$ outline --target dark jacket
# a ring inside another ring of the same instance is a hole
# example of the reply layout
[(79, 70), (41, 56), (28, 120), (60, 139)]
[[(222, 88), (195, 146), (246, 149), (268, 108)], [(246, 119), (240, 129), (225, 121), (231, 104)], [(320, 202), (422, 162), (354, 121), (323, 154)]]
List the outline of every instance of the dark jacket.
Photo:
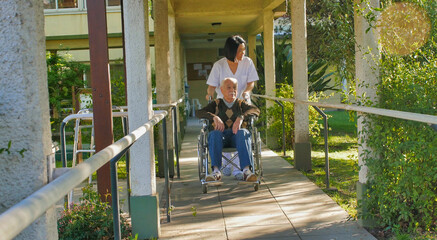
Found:
[(223, 99), (216, 99), (203, 108), (196, 111), (196, 117), (208, 119), (211, 122), (213, 122), (213, 117), (217, 116), (222, 120), (225, 126), (225, 129), (231, 129), (233, 124), (238, 116), (244, 120), (242, 126), (243, 128), (247, 125), (248, 117), (251, 116), (259, 116), (260, 111), (255, 105), (249, 104), (245, 101), (237, 98), (231, 108), (227, 107)]

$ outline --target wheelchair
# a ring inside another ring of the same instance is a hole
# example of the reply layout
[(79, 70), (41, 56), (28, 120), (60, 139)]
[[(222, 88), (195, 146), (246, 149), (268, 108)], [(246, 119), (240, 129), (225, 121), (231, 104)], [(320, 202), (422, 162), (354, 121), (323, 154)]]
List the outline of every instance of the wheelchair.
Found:
[[(201, 183), (203, 193), (207, 193), (208, 189), (208, 186), (218, 186), (222, 185), (223, 181), (206, 181), (205, 179), (207, 175), (211, 173), (212, 170), (211, 165), (211, 160), (209, 156), (208, 141), (208, 137), (210, 126), (210, 122), (206, 119), (199, 119), (202, 123), (202, 127), (199, 134), (198, 139), (198, 169), (199, 179)], [(263, 175), (262, 165), (261, 160), (261, 145), (260, 134), (255, 126), (256, 116), (251, 116), (246, 127), (251, 134), (251, 141), (253, 161), (253, 167), (252, 171), (257, 177), (257, 181), (253, 182), (239, 181), (238, 184), (253, 184), (254, 190), (258, 191)], [(229, 165), (233, 165), (235, 169), (236, 168), (242, 171), (239, 165), (234, 163), (233, 161), (238, 155), (237, 148), (223, 148), (222, 152), (222, 157), (225, 161), (220, 170), (221, 171)], [(231, 158), (226, 157), (223, 153), (226, 153), (224, 152), (235, 153)]]

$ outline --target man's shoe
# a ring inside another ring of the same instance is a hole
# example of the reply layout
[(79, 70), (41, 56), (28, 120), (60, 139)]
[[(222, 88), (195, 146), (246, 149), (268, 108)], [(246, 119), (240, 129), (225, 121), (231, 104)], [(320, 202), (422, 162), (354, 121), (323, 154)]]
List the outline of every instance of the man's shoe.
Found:
[(243, 173), (243, 180), (247, 181), (248, 182), (253, 182), (257, 181), (257, 176), (248, 169), (246, 169)]
[(214, 172), (211, 174), (206, 176), (205, 181), (217, 181), (221, 180), (221, 172)]

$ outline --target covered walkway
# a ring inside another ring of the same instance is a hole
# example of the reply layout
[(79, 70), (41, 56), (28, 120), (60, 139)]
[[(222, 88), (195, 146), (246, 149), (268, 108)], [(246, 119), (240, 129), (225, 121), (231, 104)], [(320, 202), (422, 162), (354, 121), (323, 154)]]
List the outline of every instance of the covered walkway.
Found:
[(220, 187), (209, 187), (207, 195), (202, 193), (197, 171), (197, 136), (201, 127), (196, 119), (189, 119), (182, 147), (180, 160), (181, 172), (181, 179), (174, 178), (171, 188), (171, 200), (174, 207), (171, 211), (171, 222), (167, 224), (165, 211), (161, 213), (161, 239), (312, 239), (375, 239), (372, 235), (358, 225), (356, 221), (349, 219), (349, 215), (320, 189), (303, 175), (284, 160), (268, 149), (264, 148), (262, 152), (262, 161), (264, 169), (264, 179), (258, 192), (254, 192), (252, 185), (238, 185), (236, 180), (231, 177), (223, 177), (224, 184)]

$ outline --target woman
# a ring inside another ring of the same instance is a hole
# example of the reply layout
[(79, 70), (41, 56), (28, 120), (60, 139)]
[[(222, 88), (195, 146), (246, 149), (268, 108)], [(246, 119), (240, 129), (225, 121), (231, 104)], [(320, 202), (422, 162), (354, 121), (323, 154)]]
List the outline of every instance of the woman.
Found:
[(254, 87), (254, 82), (260, 79), (259, 78), (256, 69), (251, 59), (245, 56), (246, 44), (245, 40), (240, 35), (233, 35), (235, 36), (228, 37), (224, 47), (225, 57), (215, 62), (208, 78), (207, 83), (208, 86), (206, 98), (207, 100), (214, 98), (214, 90), (217, 94), (217, 98), (223, 98), (223, 95), (220, 90), (219, 85), (221, 80), (230, 77), (237, 79), (238, 83), (237, 98), (248, 99), (249, 94)]
[[(238, 80), (237, 98), (246, 99), (250, 104), (250, 93), (254, 86), (255, 81), (259, 80), (257, 72), (251, 59), (245, 56), (246, 44), (245, 40), (240, 35), (235, 35), (227, 38), (224, 48), (225, 57), (215, 62), (213, 66), (207, 81), (208, 88), (206, 98), (207, 100), (214, 99), (214, 90), (217, 94), (217, 98), (223, 98), (223, 95), (219, 87), (221, 80), (228, 78), (234, 78)], [(233, 175), (239, 180), (243, 180), (243, 173), (236, 168), (233, 172), (229, 163), (223, 170), (224, 175), (230, 176), (232, 171)], [(223, 153), (229, 160), (231, 157), (231, 153)], [(238, 166), (239, 161), (238, 157), (232, 161)]]

